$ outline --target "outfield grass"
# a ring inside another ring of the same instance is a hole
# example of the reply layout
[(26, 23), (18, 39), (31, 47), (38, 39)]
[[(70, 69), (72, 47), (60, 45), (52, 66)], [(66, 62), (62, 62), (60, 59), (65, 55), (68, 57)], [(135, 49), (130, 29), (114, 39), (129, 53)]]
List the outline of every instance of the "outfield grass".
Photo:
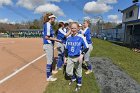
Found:
[[(105, 41), (97, 39), (93, 39), (94, 44), (94, 48), (92, 53), (91, 56), (96, 57), (106, 57), (111, 59), (113, 63), (117, 65), (127, 73), (133, 78), (140, 83), (140, 53), (133, 52), (133, 51), (128, 48), (116, 45), (107, 41)], [(43, 93), (74, 93), (73, 91), (76, 85), (76, 83), (72, 86), (71, 87), (69, 86), (68, 85), (69, 82), (65, 80), (63, 75), (62, 71), (55, 76), (58, 77), (58, 81), (56, 82), (52, 82), (46, 87), (46, 91)], [(91, 74), (87, 76), (83, 73), (83, 85), (81, 91), (77, 92), (80, 93), (99, 93), (100, 90), (99, 89), (97, 84), (95, 80), (94, 74)], [(84, 70), (83, 72), (85, 72)]]

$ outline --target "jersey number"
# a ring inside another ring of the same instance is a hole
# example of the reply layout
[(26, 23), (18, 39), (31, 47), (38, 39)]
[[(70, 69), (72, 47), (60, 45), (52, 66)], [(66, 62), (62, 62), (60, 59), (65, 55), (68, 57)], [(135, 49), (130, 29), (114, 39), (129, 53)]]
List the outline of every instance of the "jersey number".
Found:
[(71, 47), (71, 52), (74, 52), (74, 47)]

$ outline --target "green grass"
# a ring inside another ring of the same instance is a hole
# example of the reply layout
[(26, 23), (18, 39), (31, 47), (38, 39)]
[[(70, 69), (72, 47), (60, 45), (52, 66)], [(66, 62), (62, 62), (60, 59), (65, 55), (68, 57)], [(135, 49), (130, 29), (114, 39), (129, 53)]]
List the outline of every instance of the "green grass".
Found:
[(99, 57), (106, 57), (111, 59), (113, 63), (117, 65), (122, 69), (133, 78), (139, 83), (140, 83), (140, 53), (133, 52), (133, 51), (128, 48), (116, 45), (107, 41), (105, 41), (97, 39), (93, 39), (94, 45), (94, 49), (91, 55), (94, 57), (96, 56)]
[[(64, 79), (64, 76), (62, 71), (61, 71), (55, 76), (58, 78), (57, 82), (50, 82), (48, 86), (46, 87), (46, 91), (43, 93), (75, 93), (74, 91), (76, 84), (76, 82), (73, 83), (72, 86), (70, 86), (68, 85), (69, 81)], [(83, 70), (83, 75), (84, 73), (83, 78), (82, 87), (80, 91), (77, 93), (99, 93), (99, 89), (95, 80), (94, 75), (95, 74), (86, 75), (84, 74), (85, 70)]]
[[(140, 83), (140, 54), (135, 52), (134, 52), (128, 48), (116, 45), (107, 41), (105, 41), (97, 39), (93, 39), (94, 44), (94, 48), (92, 53), (91, 56), (96, 57), (106, 57), (111, 59), (113, 63), (117, 65), (127, 73), (139, 83)], [(46, 91), (43, 93), (74, 93), (73, 91), (76, 85), (76, 83), (72, 86), (68, 86), (69, 81), (65, 80), (62, 72), (60, 72), (55, 76), (58, 77), (58, 81), (56, 82), (52, 82), (46, 87)], [(92, 74), (88, 75), (88, 76), (83, 73), (83, 85), (81, 91), (77, 92), (80, 93), (99, 93), (99, 88), (95, 80), (94, 74)], [(85, 72), (84, 70), (83, 72)]]

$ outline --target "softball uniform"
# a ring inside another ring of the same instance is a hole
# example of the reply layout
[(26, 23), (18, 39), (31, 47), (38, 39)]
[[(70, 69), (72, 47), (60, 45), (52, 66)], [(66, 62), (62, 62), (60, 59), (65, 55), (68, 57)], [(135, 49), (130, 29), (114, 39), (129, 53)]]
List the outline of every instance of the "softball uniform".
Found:
[(63, 42), (61, 43), (58, 42), (57, 44), (58, 56), (57, 69), (61, 68), (64, 63), (64, 44), (66, 43), (66, 39), (65, 35), (68, 34), (61, 28), (59, 28), (58, 31), (57, 35), (57, 39), (61, 40)]
[(48, 40), (45, 38), (46, 36), (50, 37), (54, 37), (54, 32), (50, 23), (48, 22), (46, 22), (43, 26), (43, 44), (44, 42), (43, 48), (46, 53), (47, 62), (46, 69), (46, 74), (48, 79), (52, 74), (52, 68), (53, 56), (53, 52), (54, 50), (53, 49), (54, 41)]
[[(82, 62), (78, 62), (79, 57), (81, 54), (85, 54), (88, 50), (88, 44), (84, 37), (80, 34), (76, 34), (78, 35), (72, 36), (72, 35), (67, 38), (66, 45), (66, 57), (68, 57), (66, 69), (66, 72), (69, 77), (70, 75), (73, 80), (76, 79), (77, 79), (77, 85), (80, 86), (82, 85), (81, 80), (82, 82)], [(75, 72), (74, 74), (74, 70), (75, 68)], [(74, 76), (76, 73), (76, 77)], [(81, 50), (82, 49), (84, 50)]]
[(85, 55), (84, 57), (84, 61), (87, 62), (88, 68), (88, 70), (92, 70), (92, 66), (90, 61), (89, 60), (91, 52), (93, 49), (91, 37), (91, 32), (89, 28), (88, 27), (84, 29), (86, 30), (83, 31), (84, 38), (85, 37), (87, 42), (89, 46), (89, 50), (88, 51)]

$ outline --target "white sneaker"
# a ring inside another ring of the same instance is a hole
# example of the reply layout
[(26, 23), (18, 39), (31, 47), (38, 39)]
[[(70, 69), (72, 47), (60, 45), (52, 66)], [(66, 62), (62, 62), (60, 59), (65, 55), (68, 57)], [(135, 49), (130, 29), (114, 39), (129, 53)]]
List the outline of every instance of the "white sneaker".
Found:
[(76, 81), (76, 77), (75, 79), (72, 79), (72, 82)]
[(82, 84), (77, 84), (76, 89), (75, 87), (75, 92), (79, 91), (81, 88)]
[(73, 79), (69, 82), (69, 86), (72, 85), (73, 82), (77, 80), (75, 79), (77, 78)]
[(88, 70), (84, 73), (87, 74), (93, 73), (92, 72), (92, 70)]
[(58, 68), (58, 70), (62, 70), (62, 68)]
[(55, 78), (51, 76), (48, 78), (47, 77), (47, 81), (56, 81), (58, 79), (56, 78)]
[(59, 72), (57, 70), (53, 70), (52, 73), (53, 74), (57, 74)]

